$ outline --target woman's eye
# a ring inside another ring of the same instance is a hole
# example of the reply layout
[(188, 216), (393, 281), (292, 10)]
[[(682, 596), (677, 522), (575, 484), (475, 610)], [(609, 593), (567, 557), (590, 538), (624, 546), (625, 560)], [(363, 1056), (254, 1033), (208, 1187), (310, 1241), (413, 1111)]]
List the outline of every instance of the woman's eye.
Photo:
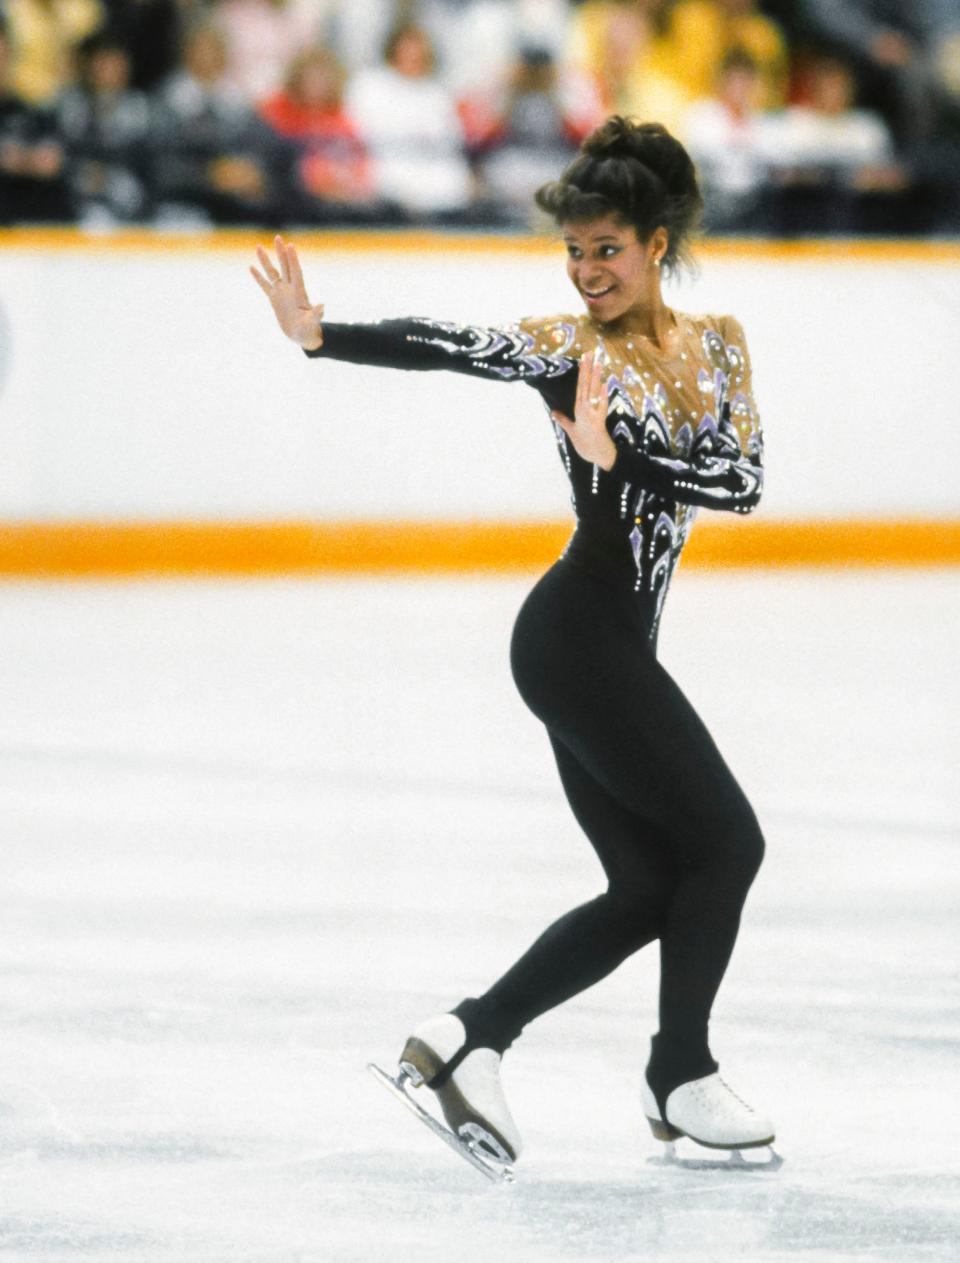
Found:
[(580, 252), (577, 248), (573, 247), (568, 247), (568, 257), (575, 259), (580, 257)]
[(603, 255), (608, 257), (619, 253), (621, 248), (613, 246), (604, 246), (601, 251)]

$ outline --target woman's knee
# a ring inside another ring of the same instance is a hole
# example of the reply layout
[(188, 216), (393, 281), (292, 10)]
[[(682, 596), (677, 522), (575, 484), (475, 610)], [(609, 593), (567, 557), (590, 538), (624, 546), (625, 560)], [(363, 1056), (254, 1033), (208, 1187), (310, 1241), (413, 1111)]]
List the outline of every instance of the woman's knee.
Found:
[(616, 925), (621, 936), (635, 944), (633, 950), (659, 937), (669, 901), (669, 892), (658, 883), (650, 884), (622, 877), (611, 879), (607, 890), (602, 897), (607, 908), (610, 921)]
[(690, 822), (684, 830), (686, 858), (687, 862), (698, 867), (702, 865), (721, 868), (730, 875), (736, 874), (748, 885), (757, 874), (765, 855), (765, 840), (755, 813), (747, 800), (744, 798), (733, 804)]
[(723, 832), (723, 849), (727, 863), (734, 867), (748, 883), (752, 881), (761, 866), (765, 852), (765, 839), (755, 813), (749, 803), (744, 799), (726, 823)]

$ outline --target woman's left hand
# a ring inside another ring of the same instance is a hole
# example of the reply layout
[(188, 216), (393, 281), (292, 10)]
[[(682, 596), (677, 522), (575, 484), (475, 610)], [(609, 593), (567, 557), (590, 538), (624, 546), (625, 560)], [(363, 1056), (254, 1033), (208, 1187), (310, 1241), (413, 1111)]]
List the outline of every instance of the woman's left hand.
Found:
[(578, 375), (574, 421), (554, 410), (550, 415), (569, 437), (578, 455), (584, 460), (608, 471), (613, 465), (617, 455), (617, 449), (606, 428), (608, 393), (602, 378), (603, 364), (595, 352), (588, 352), (581, 359)]

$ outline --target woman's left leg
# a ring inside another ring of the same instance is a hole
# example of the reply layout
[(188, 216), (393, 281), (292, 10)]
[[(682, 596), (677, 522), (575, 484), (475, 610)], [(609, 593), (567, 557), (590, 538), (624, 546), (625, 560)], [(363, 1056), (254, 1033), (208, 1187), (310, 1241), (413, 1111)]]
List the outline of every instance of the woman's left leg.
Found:
[(661, 955), (660, 1023), (647, 1076), (659, 1100), (680, 1084), (711, 1073), (718, 1068), (709, 1051), (708, 1025), (711, 1009), (737, 940), (742, 908), (764, 853), (764, 840), (752, 808), (696, 711), (662, 665), (650, 655), (621, 660), (613, 683), (604, 688), (605, 678), (582, 679), (582, 696), (564, 698), (565, 714), (554, 716), (554, 731), (598, 784), (625, 809), (653, 820), (667, 838), (676, 873), (660, 931)]
[(547, 928), (511, 968), (481, 997), (464, 1000), (454, 1011), (464, 1023), (470, 1045), (488, 1047), (502, 1053), (530, 1021), (607, 977), (624, 959), (660, 936), (678, 875), (667, 840), (651, 822), (627, 810), (606, 792), (556, 737), (550, 734), (562, 785), (576, 819), (596, 851), (607, 878), (608, 889), (594, 899), (567, 912)]

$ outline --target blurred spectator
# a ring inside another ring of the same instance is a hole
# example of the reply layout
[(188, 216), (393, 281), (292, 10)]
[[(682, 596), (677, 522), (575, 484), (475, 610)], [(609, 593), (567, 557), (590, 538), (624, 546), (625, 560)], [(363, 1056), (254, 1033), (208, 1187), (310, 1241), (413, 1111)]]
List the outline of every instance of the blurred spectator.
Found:
[(766, 110), (782, 107), (785, 99), (788, 69), (788, 52), (782, 35), (776, 24), (758, 11), (756, 0), (679, 0), (670, 12), (668, 36), (673, 73), (692, 98), (709, 95), (714, 89), (722, 60), (733, 48), (741, 48), (750, 53), (757, 66), (760, 80), (759, 108)]
[(130, 222), (144, 217), (147, 209), (147, 164), (150, 115), (147, 97), (130, 88), (131, 67), (129, 54), (118, 37), (108, 32), (94, 35), (81, 46), (78, 59), (79, 83), (63, 93), (56, 111), (59, 132), (67, 154), (67, 175), (76, 213), (82, 223)]
[(941, 91), (960, 103), (960, 4), (955, 0), (836, 0), (803, 0), (808, 20), (816, 32), (843, 48), (854, 59), (869, 102), (887, 111), (898, 136), (907, 141), (928, 138), (934, 127), (936, 115), (936, 93)]
[(327, 18), (324, 25), (329, 34), (327, 42), (335, 49), (350, 74), (359, 69), (378, 64), (381, 59), (383, 47), (390, 32), (400, 21), (409, 19), (411, 7), (409, 0), (325, 0), (324, 8)]
[(705, 225), (709, 230), (730, 231), (765, 231), (769, 226), (769, 210), (766, 195), (771, 154), (771, 130), (769, 117), (758, 109), (762, 89), (759, 70), (752, 56), (743, 49), (734, 49), (725, 56), (721, 64), (716, 96), (696, 101), (687, 116), (683, 130), (685, 143), (698, 168), (706, 197)]
[(856, 80), (849, 64), (835, 56), (820, 56), (812, 66), (808, 105), (789, 107), (771, 122), (771, 149), (778, 183), (784, 191), (780, 228), (787, 233), (809, 229), (847, 231), (889, 230), (909, 184), (906, 172), (895, 159), (893, 140), (886, 123), (874, 112), (855, 107)]
[(570, 57), (592, 75), (603, 113), (618, 113), (661, 122), (672, 132), (678, 133), (692, 100), (673, 73), (671, 49), (664, 37), (659, 0), (588, 0), (576, 14), (572, 31)]
[(289, 68), (284, 89), (261, 102), (260, 114), (274, 130), (298, 147), (299, 195), (288, 216), (293, 221), (322, 222), (377, 218), (378, 207), (374, 199), (371, 163), (366, 148), (343, 103), (345, 73), (339, 60), (327, 49), (317, 45), (298, 54)]
[(0, 225), (10, 225), (24, 220), (45, 221), (65, 221), (72, 216), (63, 174), (64, 160), (51, 115), (28, 104), (10, 89), (12, 50), (6, 27), (0, 22)]
[(501, 81), (521, 47), (541, 48), (559, 63), (566, 49), (571, 6), (568, 0), (418, 0), (415, 15), (431, 37), (437, 50), (444, 86), (458, 97)]
[(50, 105), (62, 89), (74, 79), (74, 51), (79, 43), (99, 28), (103, 21), (104, 10), (100, 0), (5, 0), (5, 14), (14, 51), (13, 86), (16, 92), (31, 104)]
[(217, 223), (279, 223), (290, 161), (287, 147), (252, 110), (227, 77), (227, 54), (225, 36), (213, 26), (200, 26), (189, 32), (185, 42), (183, 67), (165, 86), (156, 105), (153, 138), (157, 190), (161, 221), (191, 220), (199, 215)]
[(283, 82), (287, 67), (298, 52), (318, 42), (321, 35), (321, 15), (316, 0), (220, 0), (215, 9), (216, 25), (227, 37), (229, 60), (228, 79), (251, 104), (278, 90)]
[(855, 79), (851, 67), (844, 61), (834, 56), (821, 56), (816, 61), (811, 75), (809, 104), (788, 107), (782, 114), (777, 139), (783, 163), (809, 176), (828, 171), (864, 188), (875, 180), (886, 183), (894, 168), (892, 136), (883, 120), (872, 111), (855, 108)]
[(502, 207), (506, 221), (521, 225), (529, 224), (533, 194), (540, 185), (553, 178), (570, 162), (581, 140), (599, 120), (597, 113), (583, 114), (581, 102), (575, 102), (563, 93), (558, 69), (549, 52), (539, 48), (522, 48), (498, 92), (484, 94), (461, 106), (472, 148), (478, 153), (485, 196)]
[(150, 92), (172, 73), (178, 60), (184, 22), (194, 5), (192, 0), (104, 0), (107, 11), (106, 26), (126, 47), (131, 63), (131, 88)]
[(473, 193), (471, 177), (465, 154), (465, 139), (454, 101), (436, 78), (432, 43), (424, 30), (415, 24), (402, 24), (389, 35), (384, 52), (384, 64), (358, 72), (347, 92), (347, 108), (368, 144), (374, 160), (374, 183), (378, 196), (417, 216), (461, 217), (471, 204)]

